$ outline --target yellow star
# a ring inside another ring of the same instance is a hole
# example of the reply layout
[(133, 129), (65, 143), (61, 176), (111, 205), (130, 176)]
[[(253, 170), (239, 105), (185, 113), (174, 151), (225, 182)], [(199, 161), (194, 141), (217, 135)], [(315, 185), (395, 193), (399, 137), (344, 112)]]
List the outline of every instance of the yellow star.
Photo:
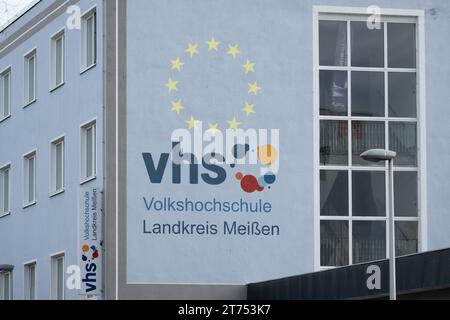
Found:
[(193, 116), (191, 116), (189, 120), (185, 122), (188, 124), (189, 128), (190, 129), (197, 128), (198, 125), (200, 121), (199, 120), (195, 120)]
[(256, 63), (254, 63), (250, 62), (247, 58), (246, 64), (245, 64), (241, 66), (245, 69), (245, 73), (248, 74), (250, 72), (255, 72), (254, 67)]
[(169, 92), (175, 91), (179, 90), (177, 88), (177, 85), (178, 81), (173, 81), (170, 77), (167, 84), (164, 85), (168, 88)]
[(229, 129), (238, 129), (238, 128), (241, 123), (237, 121), (236, 117), (235, 116), (232, 120), (228, 121), (227, 121), (229, 125)]
[(184, 107), (181, 102), (181, 100), (177, 100), (179, 101), (172, 101), (171, 104), (172, 106), (171, 111), (173, 111), (177, 113), (179, 115), (184, 108)]
[(254, 104), (245, 103), (245, 107), (242, 109), (246, 114), (248, 116), (253, 113), (256, 113), (254, 109)]
[(181, 68), (184, 64), (180, 59), (178, 56), (175, 60), (172, 60), (170, 61), (172, 65), (172, 70), (182, 71), (181, 70)]
[(191, 58), (196, 54), (198, 54), (198, 44), (194, 44), (188, 43), (188, 47), (185, 51), (189, 53)]
[(238, 48), (238, 45), (233, 45), (235, 46), (229, 45), (229, 49), (227, 53), (228, 54), (232, 56), (234, 57), (232, 58), (236, 58), (237, 55), (241, 53), (240, 52)]
[(219, 132), (221, 131), (218, 128), (218, 123), (212, 124), (214, 123), (208, 123), (208, 129), (207, 131), (211, 133), (212, 136), (214, 136)]
[(219, 46), (220, 42), (216, 41), (214, 37), (212, 37), (210, 41), (206, 41), (206, 42), (208, 45), (208, 51), (209, 51), (213, 50), (218, 51), (218, 44)]
[(248, 93), (254, 93), (252, 94), (257, 95), (259, 90), (261, 90), (261, 87), (258, 86), (257, 81), (253, 82), (255, 83), (250, 83), (248, 84), (249, 88)]

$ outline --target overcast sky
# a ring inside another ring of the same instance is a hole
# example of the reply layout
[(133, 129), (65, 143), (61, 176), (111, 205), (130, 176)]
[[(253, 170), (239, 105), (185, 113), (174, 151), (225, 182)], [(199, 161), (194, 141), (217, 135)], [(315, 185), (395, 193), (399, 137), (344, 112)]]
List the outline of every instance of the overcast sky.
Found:
[(12, 18), (22, 10), (29, 4), (34, 0), (0, 0), (0, 28), (2, 27), (1, 26)]

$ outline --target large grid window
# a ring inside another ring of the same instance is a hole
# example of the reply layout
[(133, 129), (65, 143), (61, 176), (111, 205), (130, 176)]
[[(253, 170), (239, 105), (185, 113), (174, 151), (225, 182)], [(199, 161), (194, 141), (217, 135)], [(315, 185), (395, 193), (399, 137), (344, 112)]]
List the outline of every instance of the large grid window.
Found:
[(11, 112), (11, 69), (9, 68), (0, 73), (0, 121), (10, 116)]
[(319, 18), (319, 60), (318, 74), (319, 78), (320, 136), (320, 217), (320, 267), (335, 267), (387, 258), (388, 253), (387, 242), (388, 170), (387, 163), (370, 163), (360, 158), (360, 154), (369, 149), (378, 148), (395, 150), (398, 155), (394, 162), (396, 255), (403, 255), (418, 252), (419, 209), (418, 175), (418, 91), (416, 61), (417, 23), (411, 19), (383, 18), (380, 29), (369, 29), (365, 17), (324, 15)]

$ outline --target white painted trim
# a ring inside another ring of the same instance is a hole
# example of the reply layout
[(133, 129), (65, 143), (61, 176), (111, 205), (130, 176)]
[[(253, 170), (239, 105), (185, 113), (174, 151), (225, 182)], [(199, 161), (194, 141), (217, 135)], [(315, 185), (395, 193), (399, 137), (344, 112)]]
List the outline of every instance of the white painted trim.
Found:
[(9, 206), (8, 211), (4, 212), (1, 211), (3, 211), (3, 207), (0, 211), (0, 218), (2, 218), (11, 214), (12, 210), (11, 209), (11, 193), (12, 189), (11, 187), (12, 185), (11, 180), (12, 162), (8, 162), (0, 167), (0, 173), (5, 170), (8, 170), (9, 177), (8, 182), (8, 202)]
[(29, 261), (23, 263), (23, 299), (26, 300), (30, 300), (32, 299), (27, 298), (29, 287), (27, 287), (27, 270), (30, 266), (34, 265), (35, 271), (34, 287), (35, 295), (35, 299), (33, 300), (37, 300), (37, 295), (38, 291), (37, 287), (38, 281), (37, 273), (38, 265), (37, 261), (39, 260), (36, 259)]
[[(65, 26), (64, 26), (50, 36), (49, 59), (49, 92), (53, 92), (57, 89), (61, 87), (65, 84), (66, 62), (66, 30)], [(54, 68), (54, 64), (56, 64), (56, 56), (54, 52), (54, 45), (56, 40), (60, 38), (62, 36), (62, 82), (57, 84), (56, 81), (56, 74), (53, 73), (56, 72), (56, 68)]]
[[(81, 34), (80, 41), (81, 41), (80, 48), (80, 75), (84, 74), (89, 70), (93, 68), (97, 65), (98, 55), (98, 30), (97, 5), (94, 5), (88, 9), (81, 14), (81, 23), (80, 36)], [(86, 52), (84, 52), (85, 46), (83, 42), (85, 38), (83, 26), (86, 19), (90, 17), (91, 15), (95, 15), (94, 25), (95, 29), (95, 36), (94, 40), (95, 46), (95, 57), (94, 62), (90, 65), (84, 65), (84, 61)]]
[[(23, 162), (23, 196), (22, 194), (23, 200), (23, 209), (24, 209), (28, 208), (37, 204), (37, 150), (36, 148), (26, 153), (22, 156)], [(27, 161), (32, 157), (34, 157), (34, 200), (30, 202), (26, 202), (26, 198), (27, 193), (26, 188), (29, 186), (24, 182), (29, 178), (25, 176), (27, 171), (26, 169)]]
[(56, 300), (54, 296), (54, 276), (53, 272), (54, 264), (55, 260), (60, 257), (63, 257), (63, 300), (65, 300), (65, 296), (66, 296), (65, 292), (66, 288), (65, 282), (66, 282), (66, 275), (65, 271), (66, 261), (66, 250), (63, 250), (58, 252), (50, 254), (50, 278), (49, 276), (50, 284), (50, 299), (52, 300)]
[(119, 230), (119, 207), (118, 209), (119, 201), (119, 191), (118, 187), (119, 181), (118, 174), (119, 176), (119, 167), (118, 163), (119, 157), (119, 152), (118, 150), (119, 144), (118, 140), (119, 136), (118, 129), (119, 131), (119, 122), (118, 118), (119, 114), (119, 73), (118, 75), (119, 67), (119, 1), (115, 0), (115, 9), (116, 13), (115, 20), (115, 280), (116, 284), (115, 287), (115, 299), (118, 300), (119, 298), (119, 251), (118, 244), (119, 238), (118, 234)]
[[(66, 181), (66, 176), (65, 172), (66, 168), (65, 161), (66, 163), (66, 135), (65, 133), (49, 141), (49, 163), (50, 167), (49, 174), (49, 197), (51, 198), (62, 193), (64, 193), (65, 189)], [(54, 182), (53, 179), (53, 156), (55, 145), (61, 143), (63, 147), (62, 152), (62, 188), (58, 190), (52, 186)]]
[[(371, 15), (367, 13), (367, 7), (356, 7), (334, 6), (313, 6), (313, 12), (318, 14), (323, 13), (334, 14), (332, 13), (349, 15), (354, 14)], [(423, 17), (425, 13), (423, 10), (399, 9), (385, 8), (381, 8), (381, 16), (388, 16), (411, 17)]]
[(84, 129), (92, 125), (97, 122), (97, 117), (95, 117), (85, 122), (80, 125), (80, 129)]
[[(98, 135), (97, 130), (98, 126), (97, 119), (96, 117), (80, 125), (80, 164), (79, 168), (80, 180), (80, 185), (84, 184), (88, 182), (97, 178), (98, 170)], [(94, 167), (94, 175), (88, 176), (89, 177), (84, 176), (85, 162), (84, 155), (85, 157), (85, 152), (84, 148), (86, 147), (85, 136), (85, 131), (91, 127), (94, 127), (94, 131), (95, 137), (94, 143), (95, 153), (92, 154), (95, 158), (95, 162), (93, 163)]]
[[(38, 60), (37, 47), (34, 47), (23, 55), (23, 77), (24, 75), (23, 82), (23, 108), (25, 108), (37, 101), (37, 94), (38, 72)], [(29, 76), (28, 71), (29, 73), (28, 63), (29, 59), (34, 56), (34, 96), (32, 100), (29, 100), (29, 92), (27, 92), (29, 81)]]

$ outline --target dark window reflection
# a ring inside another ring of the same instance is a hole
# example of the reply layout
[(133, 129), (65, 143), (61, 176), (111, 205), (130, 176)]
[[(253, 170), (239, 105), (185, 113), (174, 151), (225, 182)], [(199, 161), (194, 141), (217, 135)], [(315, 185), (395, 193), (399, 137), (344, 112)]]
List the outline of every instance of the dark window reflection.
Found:
[(352, 72), (352, 106), (351, 108), (353, 116), (376, 117), (385, 117), (385, 98), (384, 73), (380, 72)]
[(321, 266), (343, 266), (349, 264), (349, 244), (348, 221), (327, 221), (323, 220), (320, 224), (320, 254)]
[(348, 121), (324, 121), (326, 120), (320, 122), (320, 161), (322, 165), (348, 165)]
[(401, 256), (406, 255), (413, 254), (418, 252), (418, 222), (403, 221), (395, 222), (395, 228), (396, 250), (396, 256)]
[(349, 212), (348, 209), (348, 171), (327, 171), (320, 171), (320, 188), (321, 216), (347, 216)]
[(348, 94), (347, 71), (320, 71), (320, 115), (337, 115), (346, 116), (348, 111)]
[(389, 73), (389, 117), (405, 117), (416, 118), (417, 114), (417, 98), (416, 91), (417, 93), (416, 77), (416, 73)]
[(416, 35), (415, 24), (401, 23), (388, 23), (388, 66), (391, 68), (416, 68)]
[(327, 21), (323, 20), (319, 22), (319, 44), (320, 48), (319, 52), (320, 60), (320, 65), (325, 66), (347, 66), (347, 22), (343, 21)]
[(374, 166), (383, 166), (386, 164), (383, 162), (370, 162), (363, 160), (360, 156), (362, 153), (370, 149), (385, 149), (385, 122), (361, 121), (352, 121), (352, 157), (353, 165)]
[(417, 172), (394, 172), (394, 208), (395, 216), (404, 217), (418, 217), (418, 191), (417, 176)]
[(352, 194), (353, 216), (386, 216), (385, 187), (385, 173), (376, 171), (352, 171)]
[(384, 25), (382, 25), (381, 29), (369, 29), (366, 22), (351, 22), (351, 34), (352, 62), (352, 66), (357, 67), (384, 67)]
[(383, 221), (354, 221), (352, 230), (353, 236), (353, 263), (360, 263), (377, 260), (386, 259), (386, 223)]

